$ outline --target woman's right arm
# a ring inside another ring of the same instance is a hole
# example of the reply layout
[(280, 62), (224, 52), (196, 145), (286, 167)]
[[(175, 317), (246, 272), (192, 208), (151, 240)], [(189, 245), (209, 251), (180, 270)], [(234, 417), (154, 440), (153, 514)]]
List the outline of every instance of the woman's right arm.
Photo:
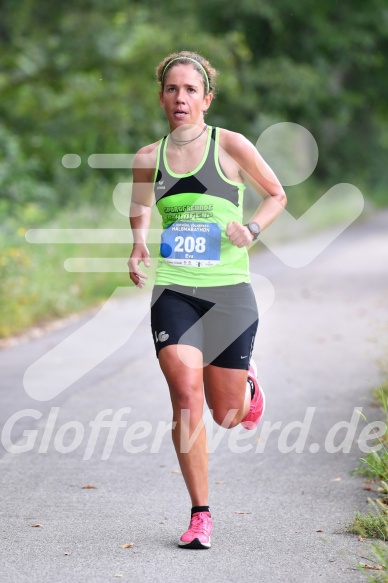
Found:
[(146, 244), (154, 198), (154, 193), (153, 186), (156, 160), (155, 151), (155, 144), (140, 149), (134, 158), (133, 169), (133, 184), (129, 218), (133, 236), (133, 248), (128, 262), (129, 274), (131, 281), (140, 288), (144, 286), (148, 277), (145, 273), (140, 270), (139, 265), (142, 261), (146, 267), (150, 267), (150, 255)]

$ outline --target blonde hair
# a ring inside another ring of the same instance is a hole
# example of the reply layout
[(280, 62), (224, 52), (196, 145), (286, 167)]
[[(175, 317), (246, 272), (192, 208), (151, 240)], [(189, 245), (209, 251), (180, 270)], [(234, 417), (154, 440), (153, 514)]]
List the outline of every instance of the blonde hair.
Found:
[(162, 92), (164, 88), (164, 79), (169, 69), (170, 69), (177, 65), (186, 64), (192, 64), (194, 68), (202, 77), (204, 87), (205, 95), (211, 92), (215, 94), (216, 87), (215, 80), (219, 72), (210, 64), (210, 62), (197, 53), (188, 51), (182, 51), (171, 54), (162, 60), (158, 65), (156, 69), (156, 76)]

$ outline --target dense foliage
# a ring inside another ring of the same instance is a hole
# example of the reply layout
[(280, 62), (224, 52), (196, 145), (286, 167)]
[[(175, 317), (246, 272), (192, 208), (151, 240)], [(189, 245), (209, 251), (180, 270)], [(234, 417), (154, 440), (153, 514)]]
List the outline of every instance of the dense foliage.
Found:
[[(119, 153), (134, 152), (142, 145), (158, 138), (166, 132), (164, 118), (158, 106), (154, 67), (167, 53), (182, 49), (197, 50), (207, 56), (220, 71), (218, 96), (209, 115), (209, 122), (242, 132), (255, 142), (262, 131), (275, 122), (290, 121), (302, 124), (312, 132), (318, 142), (320, 157), (315, 176), (324, 183), (349, 182), (368, 186), (368, 192), (384, 192), (388, 173), (386, 159), (388, 144), (388, 78), (386, 64), (388, 49), (388, 9), (385, 0), (351, 0), (320, 2), (316, 0), (241, 0), (237, 2), (222, 0), (198, 0), (194, 3), (122, 0), (52, 0), (48, 3), (37, 0), (18, 1), (2, 0), (0, 23), (0, 216), (15, 214), (27, 222), (66, 205), (109, 200), (112, 183), (117, 181), (119, 173), (90, 169), (86, 157), (95, 152)], [(61, 165), (62, 156), (69, 152), (80, 154), (82, 161), (80, 168), (69, 170)]]
[[(87, 245), (71, 243), (56, 245), (31, 245), (24, 240), (29, 227), (115, 228), (128, 230), (129, 188), (125, 186), (118, 214), (112, 204), (112, 195), (118, 182), (130, 182), (130, 169), (95, 169), (88, 165), (88, 156), (95, 153), (134, 153), (142, 145), (157, 140), (168, 131), (163, 112), (159, 109), (154, 69), (166, 54), (184, 49), (202, 52), (219, 70), (219, 91), (207, 118), (210, 123), (244, 133), (254, 144), (265, 129), (278, 122), (294, 122), (307, 128), (317, 140), (320, 159), (312, 177), (299, 185), (286, 188), (291, 212), (299, 216), (326, 190), (338, 182), (351, 182), (361, 189), (365, 197), (388, 205), (387, 181), (388, 117), (388, 79), (386, 62), (388, 53), (388, 7), (385, 0), (328, 0), (322, 3), (317, 0), (198, 0), (191, 2), (148, 0), (22, 0), (0, 0), (0, 264), (1, 268), (0, 287), (0, 337), (12, 335), (30, 326), (81, 309), (107, 298), (119, 286), (127, 286), (126, 260), (129, 245)], [(118, 273), (68, 273), (63, 266), (67, 257), (120, 257)], [(66, 169), (61, 161), (68, 152), (80, 156), (81, 165)], [(275, 140), (275, 152), (283, 146)]]

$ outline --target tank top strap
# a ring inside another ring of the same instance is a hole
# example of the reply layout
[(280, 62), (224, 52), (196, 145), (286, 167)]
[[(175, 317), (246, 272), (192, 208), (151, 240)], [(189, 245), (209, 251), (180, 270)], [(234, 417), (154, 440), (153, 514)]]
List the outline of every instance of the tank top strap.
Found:
[(216, 127), (211, 127), (210, 142), (207, 154), (202, 166), (200, 169), (198, 174), (208, 173), (215, 170), (215, 163), (216, 141), (217, 135), (216, 131)]
[(166, 134), (161, 140), (158, 149), (158, 153), (156, 166), (156, 170), (155, 174), (154, 183), (158, 182), (161, 178), (162, 176), (166, 176), (168, 173), (164, 163), (164, 151), (166, 146), (167, 136)]
[(215, 158), (216, 142), (217, 135), (216, 131), (216, 127), (212, 127), (211, 130), (211, 138), (209, 150), (206, 162), (209, 160), (213, 162), (214, 162)]

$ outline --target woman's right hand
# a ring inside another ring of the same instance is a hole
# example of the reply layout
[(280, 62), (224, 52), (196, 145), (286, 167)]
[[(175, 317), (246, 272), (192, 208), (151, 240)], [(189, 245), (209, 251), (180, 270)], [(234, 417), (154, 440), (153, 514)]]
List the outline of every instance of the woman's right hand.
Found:
[(137, 287), (142, 288), (145, 284), (148, 276), (139, 269), (139, 265), (142, 260), (146, 268), (150, 267), (150, 254), (146, 244), (139, 243), (135, 243), (133, 246), (132, 252), (128, 261), (129, 275), (130, 279)]

